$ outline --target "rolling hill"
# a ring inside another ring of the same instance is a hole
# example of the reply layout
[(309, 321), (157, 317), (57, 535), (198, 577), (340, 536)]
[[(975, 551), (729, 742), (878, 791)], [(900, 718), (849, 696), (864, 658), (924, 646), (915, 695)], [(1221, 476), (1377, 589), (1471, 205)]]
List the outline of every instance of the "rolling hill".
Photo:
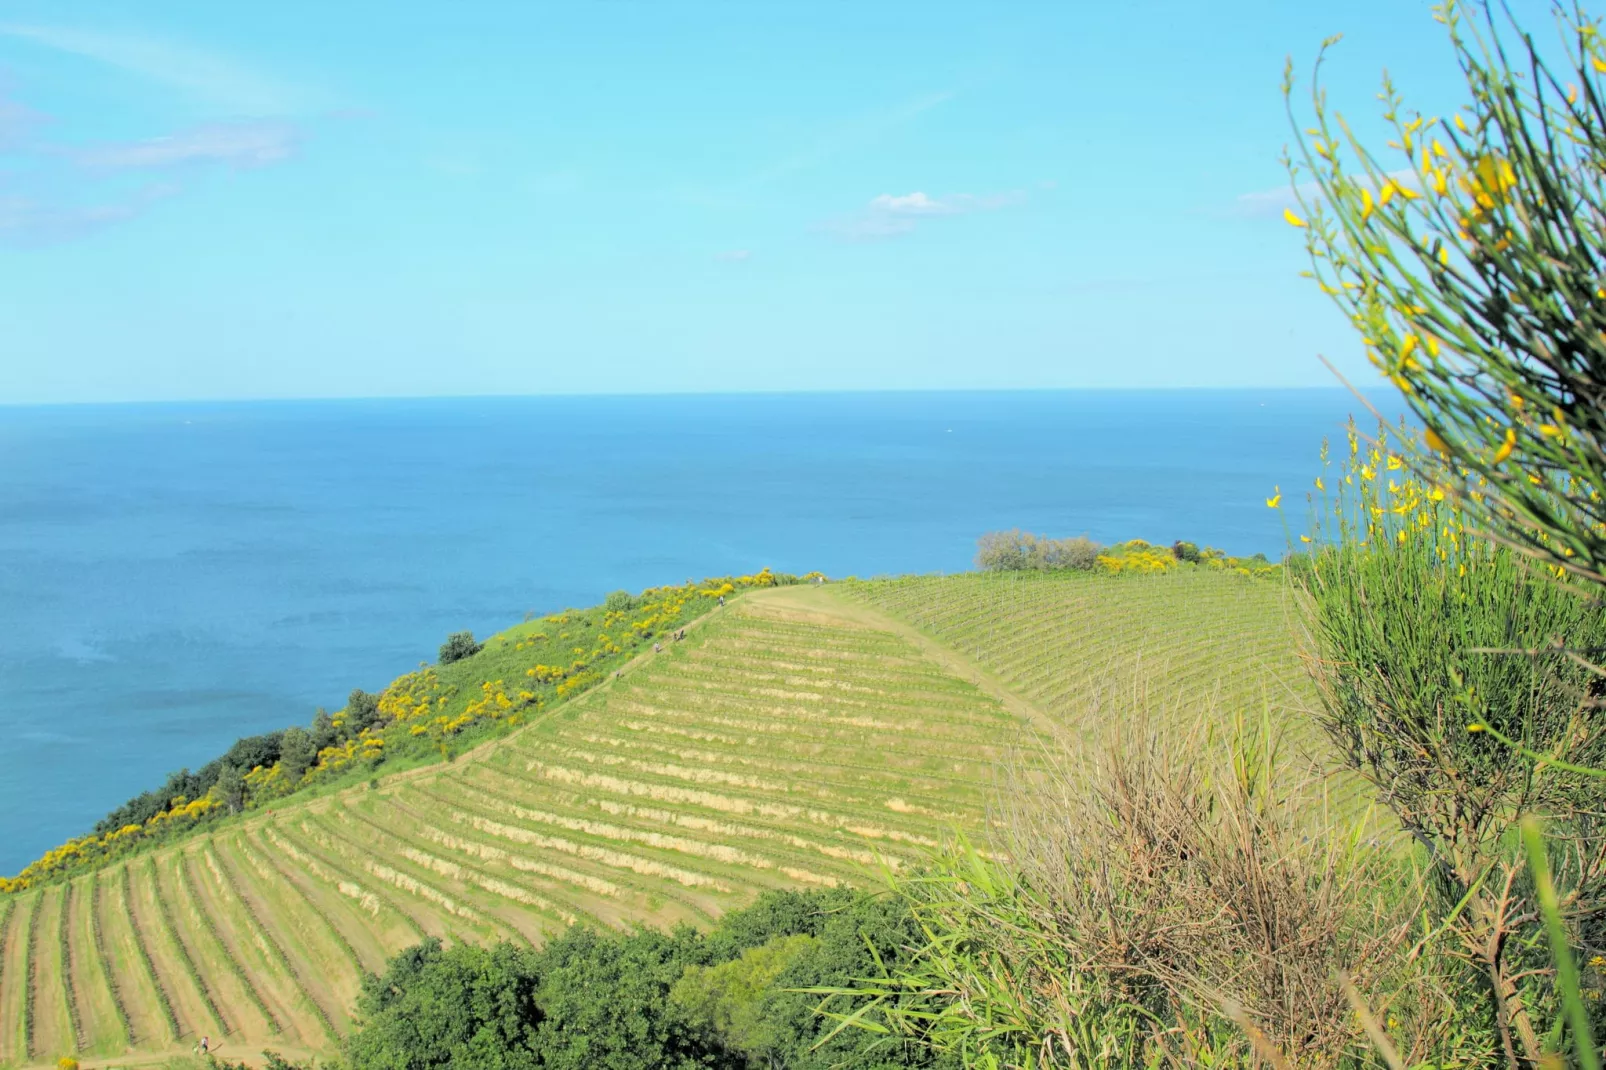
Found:
[(516, 733), (440, 764), (393, 774), (362, 787), (246, 815), (95, 872), (0, 898), (0, 1065), (52, 1064), (62, 1054), (121, 1064), (182, 1049), (207, 1034), (234, 1056), (325, 1051), (345, 1032), (362, 974), (428, 934), (459, 941), (538, 940), (576, 921), (598, 926), (705, 924), (767, 888), (863, 883), (878, 861), (904, 866), (953, 828), (981, 837), (996, 763), (1030, 733), (1120, 714), (1133, 692), (1154, 687), (1223, 711), (1267, 705), (1291, 723), (1311, 697), (1292, 647), (1280, 583), (1194, 569), (1155, 577), (962, 575), (785, 587), (744, 594), (690, 626), (685, 639), (634, 660), (619, 677), (547, 711)]

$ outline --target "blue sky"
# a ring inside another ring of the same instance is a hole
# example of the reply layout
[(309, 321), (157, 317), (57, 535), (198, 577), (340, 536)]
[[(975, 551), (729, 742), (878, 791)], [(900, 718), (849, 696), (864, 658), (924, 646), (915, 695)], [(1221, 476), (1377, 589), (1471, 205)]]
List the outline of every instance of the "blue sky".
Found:
[(1329, 67), (1332, 97), (1365, 133), (1377, 131), (1375, 93), (1385, 65), (1423, 109), (1452, 107), (1461, 98), (1442, 32), (1421, 0), (1273, 0), (969, 3), (610, 0), (226, 4), (169, 0), (101, 4), (0, 3), (0, 402), (728, 390), (1330, 385), (1318, 353), (1367, 378), (1346, 325), (1306, 279), (1299, 237), (1279, 220), (1288, 182), (1277, 158), (1289, 135), (1278, 86), (1285, 55), (1305, 71), (1326, 34), (1347, 35)]

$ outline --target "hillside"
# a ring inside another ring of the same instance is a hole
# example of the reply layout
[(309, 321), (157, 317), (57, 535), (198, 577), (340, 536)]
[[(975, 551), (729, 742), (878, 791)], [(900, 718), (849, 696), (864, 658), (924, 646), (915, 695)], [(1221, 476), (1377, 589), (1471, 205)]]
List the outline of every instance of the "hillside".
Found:
[(427, 934), (454, 940), (538, 940), (575, 921), (604, 926), (704, 924), (769, 887), (860, 882), (877, 859), (903, 865), (954, 827), (980, 835), (996, 762), (1029, 729), (1121, 713), (1121, 698), (1140, 686), (1209, 701), (1222, 713), (1267, 702), (1282, 716), (1308, 699), (1275, 582), (1200, 571), (1172, 575), (924, 578), (780, 588), (743, 594), (593, 691), (545, 711), (517, 733), (439, 765), (390, 775), (372, 784), (228, 821), (211, 831), (66, 882), (0, 898), (0, 1064), (40, 1065), (72, 1052), (96, 1058), (188, 1048), (201, 1033), (223, 1039), (229, 1054), (320, 1051), (344, 1033), (361, 974)]

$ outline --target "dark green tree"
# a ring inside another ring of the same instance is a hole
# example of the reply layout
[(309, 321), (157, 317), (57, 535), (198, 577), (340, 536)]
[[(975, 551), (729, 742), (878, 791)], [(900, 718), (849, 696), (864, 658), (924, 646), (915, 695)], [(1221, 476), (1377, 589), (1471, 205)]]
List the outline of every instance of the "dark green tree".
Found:
[(346, 707), (346, 722), (344, 727), (348, 735), (354, 736), (363, 730), (376, 724), (382, 719), (379, 709), (379, 696), (365, 691), (360, 688), (354, 688), (349, 694)]
[(298, 784), (316, 760), (317, 750), (312, 734), (298, 726), (286, 730), (281, 741), (280, 761), (286, 776), (292, 786)]
[(455, 1070), (531, 1070), (542, 1065), (535, 1053), (535, 1037), (545, 1018), (534, 999), (539, 979), (538, 953), (506, 942), (489, 948), (461, 944), (444, 951), (439, 940), (433, 938), (393, 958), (384, 976), (367, 976), (356, 1004), (359, 1027), (344, 1043), (344, 1057), (351, 1070), (423, 1070), (434, 1067), (451, 1067)]
[(544, 1070), (689, 1070), (742, 1067), (745, 1060), (724, 1050), (718, 1040), (667, 997), (688, 966), (703, 962), (702, 937), (685, 927), (670, 935), (644, 929), (625, 935), (602, 935), (586, 928), (575, 928), (545, 947), (541, 957), (542, 980), (537, 999), (547, 1017), (536, 1038), (536, 1049)]
[(234, 765), (224, 765), (215, 786), (218, 799), (233, 813), (239, 813), (245, 806), (245, 784), (242, 772)]

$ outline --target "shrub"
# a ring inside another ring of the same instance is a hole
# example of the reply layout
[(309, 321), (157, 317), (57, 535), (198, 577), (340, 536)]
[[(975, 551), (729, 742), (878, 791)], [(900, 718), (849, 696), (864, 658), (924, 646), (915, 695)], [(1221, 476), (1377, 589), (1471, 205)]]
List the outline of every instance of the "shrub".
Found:
[(1062, 539), (1054, 539), (1014, 530), (988, 533), (979, 538), (975, 563), (981, 569), (991, 571), (1024, 571), (1091, 570), (1102, 549), (1101, 545), (1084, 536)]
[(1196, 564), (1200, 563), (1201, 557), (1199, 547), (1195, 543), (1179, 540), (1173, 544), (1172, 551), (1176, 559), (1180, 561)]
[[(1398, 1019), (1437, 1005), (1413, 978), (1407, 956), (1413, 901), (1401, 889), (1390, 849), (1311, 812), (1306, 785), (1322, 773), (1277, 757), (1281, 743), (1269, 729), (1246, 729), (1241, 721), (1226, 737), (1209, 735), (1204, 717), (1192, 733), (1166, 710), (1152, 709), (1112, 722), (1103, 745), (1087, 750), (1077, 741), (1015, 766), (995, 813), (1002, 840), (984, 853), (959, 840), (937, 853), (925, 873), (888, 873), (888, 889), (914, 913), (922, 934), (904, 960), (859, 990), (858, 1008), (870, 1020), (968, 1057), (966, 1065), (1009, 1067), (1335, 1065), (1366, 1040), (1340, 981), (1345, 976), (1367, 997), (1385, 996)], [(1280, 1050), (1287, 1059), (1259, 1059), (1267, 1046)]]
[(617, 590), (607, 595), (604, 604), (605, 610), (611, 612), (626, 612), (635, 608), (638, 603), (638, 599), (625, 590)]
[(438, 651), (438, 660), (441, 665), (450, 664), (471, 657), (480, 652), (484, 645), (477, 643), (471, 631), (462, 631), (451, 634)]
[[(1466, 116), (1430, 120), (1410, 110), (1385, 76), (1382, 97), (1397, 157), (1386, 162), (1363, 145), (1340, 115), (1328, 112), (1321, 83), (1312, 86), (1312, 121), (1289, 113), (1303, 153), (1290, 169), (1297, 194), (1311, 189), (1305, 218), (1288, 217), (1305, 231), (1314, 279), (1356, 326), (1376, 367), (1392, 380), (1431, 434), (1426, 443), (1478, 482), (1453, 481), (1474, 520), (1561, 569), (1606, 584), (1606, 381), (1606, 295), (1599, 266), (1606, 258), (1606, 231), (1600, 226), (1602, 181), (1606, 176), (1606, 46), (1597, 21), (1572, 2), (1554, 5), (1560, 47), (1542, 52), (1520, 26), (1504, 27), (1507, 5), (1484, 5), (1467, 20), (1464, 0), (1450, 0), (1440, 14), (1467, 89)], [(1283, 86), (1291, 102), (1292, 74)]]
[[(1427, 852), (1438, 920), (1458, 943), (1460, 956), (1485, 977), (1488, 1004), (1511, 1065), (1536, 1063), (1545, 1045), (1542, 1022), (1557, 1011), (1532, 873), (1516, 841), (1518, 825), (1529, 816), (1545, 817), (1564, 919), (1586, 959), (1606, 951), (1605, 912), (1599, 816), (1606, 808), (1606, 781), (1576, 771), (1606, 762), (1606, 717), (1600, 706), (1598, 673), (1578, 653), (1606, 650), (1606, 610), (1531, 568), (1519, 554), (1469, 530), (1467, 516), (1437, 482), (1406, 477), (1410, 433), (1380, 426), (1375, 442), (1364, 450), (1352, 425), (1347, 456), (1337, 471), (1324, 471), (1310, 561), (1295, 574), (1310, 620), (1305, 650), (1322, 698), (1321, 721), (1349, 765), (1370, 781), (1402, 826)], [(1513, 752), (1506, 739), (1543, 758), (1536, 764)]]

